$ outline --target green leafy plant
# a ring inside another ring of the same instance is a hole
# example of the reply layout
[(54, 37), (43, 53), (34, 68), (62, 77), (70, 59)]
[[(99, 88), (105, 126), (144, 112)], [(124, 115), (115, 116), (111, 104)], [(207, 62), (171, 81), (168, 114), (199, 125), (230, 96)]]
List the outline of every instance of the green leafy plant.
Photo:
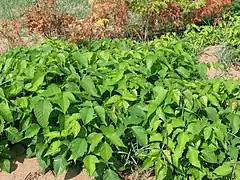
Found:
[(30, 47), (18, 47), (0, 56), (0, 131), (1, 135), (0, 144), (0, 169), (10, 171), (10, 156), (4, 153), (9, 151), (16, 144), (20, 144), (24, 147), (27, 157), (36, 157), (44, 173), (49, 168), (54, 169), (56, 177), (62, 173), (70, 164), (83, 166), (91, 176), (101, 179), (119, 179), (118, 171), (129, 171), (132, 167), (141, 166), (143, 170), (154, 170), (156, 179), (168, 178), (173, 179), (210, 179), (227, 177), (234, 178), (239, 178), (239, 169), (240, 165), (238, 160), (240, 119), (239, 106), (240, 92), (239, 81), (230, 79), (226, 81), (219, 79), (207, 80), (205, 74), (207, 66), (203, 65), (195, 65), (194, 49), (188, 41), (180, 40), (171, 36), (165, 36), (152, 42), (136, 43), (129, 40), (107, 40), (93, 41), (79, 50), (76, 45), (72, 45), (59, 41), (47, 41), (43, 44)]

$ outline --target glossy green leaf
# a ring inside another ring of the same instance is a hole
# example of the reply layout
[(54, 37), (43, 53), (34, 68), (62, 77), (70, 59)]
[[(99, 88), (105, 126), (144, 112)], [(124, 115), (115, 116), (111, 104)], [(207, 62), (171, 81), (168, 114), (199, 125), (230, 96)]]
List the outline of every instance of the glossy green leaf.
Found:
[(147, 145), (148, 141), (147, 134), (143, 128), (139, 126), (133, 126), (132, 129), (134, 134), (137, 139), (137, 141), (139, 144), (139, 145), (143, 146)]
[(101, 126), (100, 128), (103, 133), (111, 142), (113, 144), (119, 147), (126, 147), (122, 141), (117, 134), (113, 126), (111, 125), (112, 126), (104, 127), (106, 126)]
[(87, 67), (88, 67), (88, 62), (89, 64), (87, 57), (85, 57), (82, 53), (78, 52), (76, 52), (72, 54), (75, 60), (77, 60), (82, 66)]
[(190, 77), (190, 73), (187, 69), (183, 67), (180, 67), (175, 70), (179, 73), (179, 74), (185, 78), (189, 78)]
[(93, 175), (96, 169), (96, 163), (99, 163), (99, 161), (97, 157), (93, 155), (87, 155), (83, 160), (84, 166), (88, 172), (90, 176), (94, 176)]
[(201, 153), (203, 157), (205, 160), (206, 161), (210, 163), (218, 163), (217, 157), (215, 153), (209, 148), (204, 148), (206, 149), (201, 150)]
[(83, 89), (91, 95), (97, 97), (99, 97), (97, 90), (93, 81), (90, 76), (84, 76), (81, 81), (81, 85)]
[(101, 120), (106, 126), (107, 124), (105, 120), (105, 109), (101, 106), (95, 106), (94, 109), (96, 113)]
[(103, 137), (104, 136), (100, 133), (92, 132), (88, 137), (88, 141), (90, 144), (89, 152), (93, 152), (95, 148), (101, 141)]
[(218, 114), (216, 109), (212, 107), (207, 107), (206, 110), (208, 117), (215, 123), (219, 122), (220, 121), (219, 116), (219, 114)]
[(28, 129), (27, 129), (25, 133), (25, 137), (23, 138), (31, 138), (37, 135), (40, 129), (40, 126), (37, 124), (33, 123), (33, 125), (32, 123)]
[(191, 146), (188, 147), (187, 157), (192, 165), (196, 167), (201, 168), (201, 164), (198, 157), (199, 151), (195, 148)]
[(103, 142), (98, 151), (99, 152), (101, 157), (104, 161), (104, 162), (108, 162), (108, 161), (112, 156), (113, 151), (112, 150), (111, 146), (106, 142)]
[(12, 142), (12, 143), (16, 143), (21, 141), (22, 139), (22, 135), (18, 130), (17, 128), (11, 126), (5, 129), (8, 140)]
[(223, 176), (229, 175), (232, 171), (232, 167), (229, 165), (224, 165), (220, 166), (214, 170), (214, 173), (218, 175)]
[(11, 167), (11, 163), (9, 159), (7, 159), (1, 158), (0, 161), (0, 170), (10, 173)]
[(12, 113), (10, 110), (9, 105), (3, 101), (0, 103), (0, 114), (4, 119), (5, 120), (8, 122), (13, 122), (13, 118)]
[(112, 170), (111, 169), (107, 169), (107, 171), (106, 169), (103, 176), (103, 180), (120, 180), (119, 176)]
[(79, 138), (75, 139), (71, 142), (70, 147), (70, 149), (72, 153), (69, 159), (70, 160), (74, 160), (75, 162), (78, 158), (83, 156), (87, 151), (88, 145), (86, 140), (82, 138)]
[(54, 161), (53, 164), (55, 176), (59, 176), (61, 174), (66, 170), (67, 166), (67, 161), (65, 157), (63, 156), (59, 156), (55, 158), (54, 157)]
[(93, 108), (85, 107), (81, 109), (80, 112), (81, 118), (83, 121), (84, 125), (85, 125), (91, 122), (94, 118), (95, 117), (94, 110)]
[(34, 107), (34, 113), (36, 117), (36, 119), (40, 126), (45, 127), (47, 127), (49, 123), (49, 117), (53, 109), (52, 108), (52, 104), (47, 100), (41, 100), (37, 102)]
[(49, 97), (53, 96), (57, 94), (61, 93), (61, 90), (58, 85), (54, 84), (50, 84), (45, 91), (43, 91), (40, 95), (40, 96)]

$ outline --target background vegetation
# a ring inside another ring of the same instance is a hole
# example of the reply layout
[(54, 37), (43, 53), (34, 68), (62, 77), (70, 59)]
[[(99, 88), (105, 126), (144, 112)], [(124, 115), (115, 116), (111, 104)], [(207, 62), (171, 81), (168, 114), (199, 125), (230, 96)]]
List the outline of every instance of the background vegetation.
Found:
[[(98, 0), (81, 4), (71, 1), (42, 0), (31, 4), (15, 17), (10, 13), (6, 15), (0, 30), (0, 34), (14, 48), (0, 56), (0, 169), (10, 172), (12, 155), (19, 149), (29, 157), (36, 157), (43, 172), (52, 168), (57, 176), (70, 166), (75, 165), (83, 167), (96, 179), (113, 180), (119, 179), (139, 168), (152, 173), (157, 179), (240, 179), (239, 145), (240, 141), (240, 88), (238, 79), (226, 79), (216, 78), (209, 80), (206, 75), (209, 65), (197, 64), (197, 56), (202, 49), (210, 45), (221, 44), (224, 49), (221, 56), (222, 62), (237, 63), (240, 59), (240, 21), (239, 10), (240, 6), (238, 1), (156, 1), (124, 1)], [(47, 38), (42, 44), (24, 47), (24, 36), (34, 36)], [(3, 10), (12, 9), (10, 4), (1, 6)], [(24, 0), (13, 6), (25, 7)], [(80, 11), (81, 6), (85, 11)]]

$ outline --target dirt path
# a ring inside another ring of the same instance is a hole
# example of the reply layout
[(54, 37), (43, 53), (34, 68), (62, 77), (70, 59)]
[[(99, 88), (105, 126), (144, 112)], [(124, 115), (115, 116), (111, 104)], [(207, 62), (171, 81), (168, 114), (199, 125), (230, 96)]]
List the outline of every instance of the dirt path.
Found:
[(233, 65), (227, 65), (227, 67), (226, 71), (220, 70), (222, 69), (216, 69), (213, 64), (219, 62), (219, 60), (218, 56), (219, 52), (223, 50), (223, 46), (221, 45), (217, 45), (215, 46), (211, 46), (209, 47), (204, 51), (200, 54), (198, 59), (199, 63), (208, 63), (210, 64), (210, 68), (208, 70), (207, 75), (209, 79), (211, 79), (215, 77), (219, 77), (234, 78), (240, 78), (240, 63)]
[(0, 172), (0, 180), (93, 180), (87, 174), (85, 170), (84, 170), (79, 174), (76, 169), (71, 169), (67, 172), (63, 173), (63, 174), (56, 178), (51, 170), (44, 175), (42, 174), (36, 158), (23, 159), (22, 157), (18, 157), (16, 160), (16, 161), (13, 166), (13, 170), (11, 174), (3, 172)]

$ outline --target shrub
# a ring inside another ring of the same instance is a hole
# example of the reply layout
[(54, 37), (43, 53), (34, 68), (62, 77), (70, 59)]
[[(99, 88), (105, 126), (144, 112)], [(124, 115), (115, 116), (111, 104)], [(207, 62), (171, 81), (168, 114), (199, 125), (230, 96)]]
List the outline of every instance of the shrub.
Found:
[(141, 13), (143, 18), (145, 31), (151, 34), (156, 35), (162, 34), (171, 31), (176, 31), (178, 32), (185, 29), (186, 25), (194, 23), (201, 23), (207, 20), (211, 23), (218, 20), (222, 15), (223, 9), (232, 2), (229, 0), (208, 0), (190, 1), (192, 0), (186, 1), (170, 1), (168, 0), (164, 1), (152, 0), (154, 1), (149, 1), (133, 0), (131, 4), (131, 10), (138, 13)]
[(211, 179), (229, 177), (238, 179), (240, 166), (238, 159), (239, 145), (240, 112), (239, 106), (240, 92), (239, 81), (215, 79), (209, 81), (205, 79), (206, 65), (196, 65), (192, 55), (193, 49), (189, 43), (165, 36), (161, 39), (146, 43), (134, 43), (128, 40), (108, 40), (94, 41), (81, 49), (60, 41), (48, 41), (41, 45), (30, 47), (19, 47), (8, 52), (0, 57), (0, 157), (0, 169), (10, 171), (10, 160), (9, 149), (13, 149), (14, 145), (23, 146), (28, 157), (36, 156), (43, 171), (49, 168), (53, 168), (56, 176), (62, 173), (69, 164), (77, 164), (87, 169), (88, 173), (102, 179), (119, 179), (117, 172), (127, 170), (135, 166), (140, 166), (145, 170), (154, 170), (156, 179), (167, 177), (171, 179), (177, 178), (182, 179)]

